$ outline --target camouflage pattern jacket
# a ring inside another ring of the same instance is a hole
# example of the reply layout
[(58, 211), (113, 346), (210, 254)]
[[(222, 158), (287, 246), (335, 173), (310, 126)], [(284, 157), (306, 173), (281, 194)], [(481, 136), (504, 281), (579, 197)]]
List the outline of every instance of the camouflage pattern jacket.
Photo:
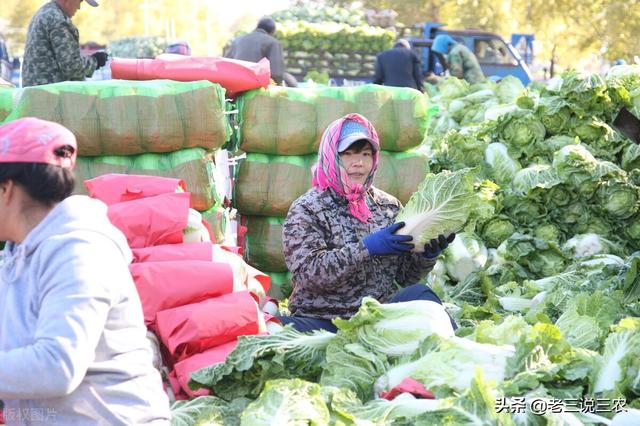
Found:
[(476, 83), (485, 79), (479, 63), (476, 57), (467, 47), (459, 43), (452, 47), (447, 59), (448, 62), (450, 75), (454, 76), (458, 78), (463, 78), (471, 84)]
[(98, 62), (92, 57), (84, 57), (80, 55), (79, 32), (71, 20), (58, 5), (55, 0), (53, 0), (40, 8), (33, 17), (29, 26), (25, 50), (22, 75), (23, 81), (23, 86), (30, 86), (54, 83), (64, 81), (81, 81), (92, 75), (96, 68)]
[(361, 240), (370, 233), (392, 224), (401, 207), (400, 202), (392, 196), (372, 186), (367, 201), (373, 217), (371, 223), (363, 223), (350, 214), (347, 201), (331, 189), (320, 192), (313, 188), (295, 201), (290, 208), (283, 229), (283, 245), (286, 264), (292, 273), (293, 292), (289, 300), (289, 309), (293, 315), (330, 319), (337, 316), (348, 318), (357, 312), (363, 297), (370, 296), (384, 303), (389, 301), (399, 288), (417, 283), (433, 268), (436, 261), (425, 259), (419, 253), (404, 257), (392, 256), (371, 257)]

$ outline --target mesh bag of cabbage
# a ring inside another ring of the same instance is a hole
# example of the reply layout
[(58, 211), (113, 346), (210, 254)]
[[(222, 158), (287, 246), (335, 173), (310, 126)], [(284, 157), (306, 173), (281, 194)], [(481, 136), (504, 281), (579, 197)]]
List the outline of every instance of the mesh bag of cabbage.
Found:
[(292, 88), (272, 87), (248, 92), (238, 98), (239, 115), (240, 147), (243, 151), (269, 154), (292, 155), (303, 155), (317, 152), (319, 141), (326, 127), (333, 121), (349, 113), (360, 113), (372, 122), (380, 136), (382, 149), (392, 151), (404, 151), (420, 145), (425, 138), (430, 119), (438, 109), (429, 105), (427, 96), (416, 90), (409, 88), (401, 88), (372, 85), (364, 85), (355, 87), (334, 87)]

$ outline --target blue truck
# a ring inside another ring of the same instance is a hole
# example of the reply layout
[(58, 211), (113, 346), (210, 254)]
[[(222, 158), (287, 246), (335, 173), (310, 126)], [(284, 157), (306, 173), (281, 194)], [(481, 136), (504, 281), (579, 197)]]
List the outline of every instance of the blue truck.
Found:
[[(533, 36), (528, 34), (513, 34), (511, 43), (507, 43), (502, 37), (494, 33), (473, 29), (457, 30), (447, 29), (444, 24), (429, 22), (397, 31), (398, 38), (404, 38), (409, 41), (413, 49), (421, 60), (425, 77), (431, 73), (438, 75), (443, 74), (444, 70), (436, 55), (432, 53), (430, 48), (434, 38), (440, 34), (448, 34), (471, 50), (477, 57), (485, 76), (496, 76), (501, 77), (512, 75), (518, 78), (526, 85), (533, 79), (528, 66), (533, 58)], [(368, 52), (289, 52), (285, 50), (285, 59), (289, 73), (300, 82), (310, 70), (327, 70), (330, 78), (329, 85), (346, 86), (363, 84), (372, 81), (376, 55)], [(345, 63), (354, 68), (345, 72), (340, 62)]]
[(444, 24), (430, 22), (415, 26), (407, 31), (400, 32), (399, 36), (407, 39), (422, 62), (424, 75), (431, 73), (440, 75), (445, 71), (436, 55), (431, 52), (431, 45), (436, 35), (447, 34), (470, 49), (477, 57), (483, 72), (487, 77), (491, 76), (504, 77), (508, 75), (513, 75), (522, 81), (526, 85), (531, 82), (532, 76), (528, 66), (533, 58), (533, 36), (526, 34), (513, 34), (512, 40), (518, 48), (510, 43), (505, 42), (502, 37), (494, 33), (475, 29), (455, 30), (447, 29)]

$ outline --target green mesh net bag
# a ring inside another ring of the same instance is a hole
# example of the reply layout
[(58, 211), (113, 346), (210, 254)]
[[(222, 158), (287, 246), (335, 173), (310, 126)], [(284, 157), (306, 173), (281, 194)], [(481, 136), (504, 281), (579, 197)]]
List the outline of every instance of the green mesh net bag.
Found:
[(108, 80), (91, 82), (66, 82), (26, 88), (6, 121), (30, 116), (60, 123), (73, 132), (77, 138), (79, 155), (84, 156), (113, 155), (132, 155), (150, 152), (158, 153), (176, 151), (184, 148), (199, 147), (214, 150), (224, 145), (229, 138), (231, 129), (225, 114), (225, 91), (221, 86), (206, 81), (178, 82), (167, 80), (137, 81)]
[(429, 104), (427, 97), (419, 91), (409, 88), (401, 88), (372, 85), (365, 85), (357, 87), (319, 88), (293, 88), (271, 87), (248, 92), (238, 98), (239, 116), (239, 133), (240, 149), (247, 152), (287, 155), (302, 155), (316, 153), (321, 136), (330, 122), (349, 113), (360, 113), (372, 122), (380, 137), (382, 149), (390, 151), (404, 151), (420, 145), (425, 138), (430, 119), (437, 110)]
[(13, 108), (14, 98), (14, 94), (17, 89), (0, 87), (0, 123), (4, 121), (10, 114)]
[[(249, 153), (238, 169), (234, 198), (235, 206), (242, 215), (278, 216), (285, 217), (291, 204), (311, 187), (312, 174), (311, 169), (317, 158), (316, 154), (304, 156), (281, 156)], [(404, 204), (424, 179), (429, 169), (427, 157), (423, 154), (413, 151), (399, 152), (381, 151), (379, 164), (374, 183), (376, 187), (396, 197)]]
[(286, 272), (287, 268), (284, 259), (282, 243), (282, 226), (285, 218), (252, 216), (247, 216), (245, 223), (247, 230), (244, 241), (244, 257), (247, 263), (262, 271), (282, 272)]
[(161, 176), (182, 179), (185, 183), (187, 191), (191, 193), (191, 202), (192, 208), (201, 211), (207, 210), (220, 203), (218, 197), (213, 176), (213, 166), (212, 155), (202, 148), (189, 148), (166, 154), (157, 154), (151, 153), (132, 156), (116, 156), (78, 157), (74, 172), (76, 183), (74, 192), (80, 194), (88, 193), (83, 182), (101, 175), (112, 173)]

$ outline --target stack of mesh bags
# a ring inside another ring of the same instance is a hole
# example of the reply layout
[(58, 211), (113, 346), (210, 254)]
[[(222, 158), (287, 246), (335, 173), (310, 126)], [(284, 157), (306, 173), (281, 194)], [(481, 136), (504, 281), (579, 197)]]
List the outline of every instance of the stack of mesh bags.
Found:
[(0, 86), (0, 123), (2, 123), (10, 114), (13, 108), (14, 99), (15, 95), (18, 91), (16, 89), (9, 87)]
[(287, 270), (282, 250), (282, 225), (292, 202), (311, 188), (311, 169), (316, 161), (319, 142), (323, 132), (331, 122), (349, 113), (360, 113), (372, 122), (379, 135), (382, 149), (378, 171), (374, 185), (406, 202), (428, 171), (428, 160), (423, 154), (413, 151), (425, 138), (429, 120), (434, 111), (423, 94), (413, 89), (366, 85), (356, 87), (334, 88), (323, 87), (307, 88), (289, 88), (273, 87), (248, 92), (238, 98), (238, 148), (246, 153), (246, 157), (238, 167), (234, 189), (234, 204), (242, 218), (242, 223), (247, 229), (244, 240), (244, 255), (247, 262), (262, 271), (266, 271), (272, 278), (272, 296), (285, 297), (290, 290), (290, 275)]
[[(60, 123), (73, 132), (77, 138), (79, 155), (75, 171), (76, 181), (75, 193), (86, 194), (82, 181), (109, 173), (116, 173), (163, 176), (182, 179), (186, 185), (186, 190), (192, 194), (191, 204), (211, 225), (217, 242), (224, 238), (225, 217), (214, 181), (214, 153), (228, 141), (231, 131), (225, 112), (225, 91), (221, 86), (206, 81), (178, 82), (167, 80), (139, 81), (110, 80), (91, 82), (67, 82), (26, 88), (17, 96), (11, 96), (13, 108), (5, 121), (31, 116)], [(0, 120), (5, 102), (1, 100), (11, 95), (0, 93)]]

